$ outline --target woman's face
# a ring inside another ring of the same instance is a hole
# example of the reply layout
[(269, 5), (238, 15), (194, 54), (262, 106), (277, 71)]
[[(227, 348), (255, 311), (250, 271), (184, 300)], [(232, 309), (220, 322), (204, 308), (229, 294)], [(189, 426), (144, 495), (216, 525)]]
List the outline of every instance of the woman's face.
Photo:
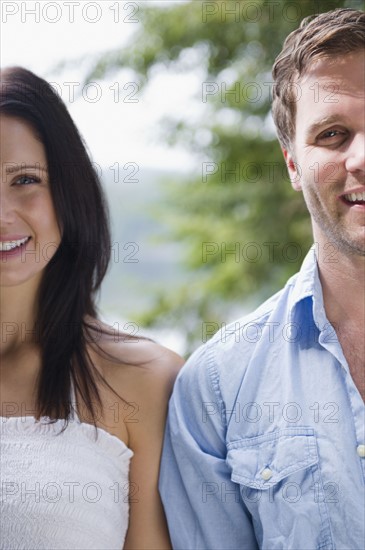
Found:
[(61, 241), (61, 236), (52, 201), (47, 168), (47, 160), (43, 145), (36, 137), (31, 127), (20, 119), (1, 115), (0, 120), (0, 159), (1, 163), (0, 212), (0, 280), (1, 286), (9, 286), (20, 285), (29, 281), (40, 282), (44, 269), (55, 253)]

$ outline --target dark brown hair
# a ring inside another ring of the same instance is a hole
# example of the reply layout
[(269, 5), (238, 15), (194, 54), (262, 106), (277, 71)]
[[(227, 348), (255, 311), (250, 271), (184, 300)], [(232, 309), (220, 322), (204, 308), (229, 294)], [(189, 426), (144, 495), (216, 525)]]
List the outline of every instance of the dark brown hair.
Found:
[(102, 406), (95, 378), (101, 379), (110, 387), (94, 367), (87, 351), (87, 343), (96, 340), (103, 330), (87, 323), (86, 318), (96, 318), (95, 296), (100, 286), (108, 267), (111, 247), (107, 209), (99, 179), (89, 157), (84, 143), (66, 107), (51, 85), (31, 72), (21, 67), (14, 67), (1, 71), (0, 102), (0, 113), (20, 119), (29, 124), (36, 136), (45, 147), (52, 198), (58, 222), (62, 235), (60, 246), (46, 267), (39, 291), (36, 333), (41, 350), (42, 360), (38, 383), (37, 406), (37, 417), (47, 416), (53, 419), (64, 418), (67, 424), (71, 411), (70, 397), (71, 379), (90, 411), (92, 419), (96, 426), (96, 405)]
[(283, 48), (274, 63), (272, 73), (274, 79), (272, 112), (280, 143), (285, 149), (289, 150), (295, 136), (296, 94), (293, 84), (304, 74), (313, 60), (323, 57), (342, 55), (364, 48), (365, 40), (365, 12), (357, 10), (344, 8), (334, 10), (315, 16), (309, 16), (302, 20), (300, 27), (288, 35), (284, 43)]

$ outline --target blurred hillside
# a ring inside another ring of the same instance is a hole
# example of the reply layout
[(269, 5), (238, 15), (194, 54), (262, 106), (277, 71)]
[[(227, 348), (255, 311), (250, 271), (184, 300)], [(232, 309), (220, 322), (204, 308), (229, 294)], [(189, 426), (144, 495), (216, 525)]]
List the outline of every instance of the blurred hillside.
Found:
[(183, 245), (176, 242), (166, 242), (168, 230), (163, 218), (163, 210), (158, 206), (164, 203), (162, 182), (167, 180), (176, 184), (181, 183), (182, 176), (171, 172), (165, 172), (131, 165), (126, 168), (120, 167), (119, 178), (116, 170), (103, 169), (103, 182), (109, 207), (112, 231), (112, 258), (109, 271), (103, 283), (100, 301), (100, 310), (111, 319), (129, 319), (134, 321), (141, 312), (151, 307), (154, 301), (153, 289), (161, 286), (170, 292), (176, 284), (181, 284), (187, 276), (181, 265)]

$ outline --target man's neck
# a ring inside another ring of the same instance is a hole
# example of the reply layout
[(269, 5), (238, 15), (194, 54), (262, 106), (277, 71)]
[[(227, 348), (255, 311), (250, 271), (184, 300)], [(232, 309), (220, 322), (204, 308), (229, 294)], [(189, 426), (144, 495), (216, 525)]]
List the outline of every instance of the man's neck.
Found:
[(346, 255), (337, 249), (333, 255), (328, 253), (330, 245), (330, 243), (317, 243), (317, 258), (323, 294), (324, 305), (327, 317), (330, 322), (334, 324), (342, 324), (348, 322), (356, 323), (360, 327), (364, 327), (365, 319), (365, 257)]

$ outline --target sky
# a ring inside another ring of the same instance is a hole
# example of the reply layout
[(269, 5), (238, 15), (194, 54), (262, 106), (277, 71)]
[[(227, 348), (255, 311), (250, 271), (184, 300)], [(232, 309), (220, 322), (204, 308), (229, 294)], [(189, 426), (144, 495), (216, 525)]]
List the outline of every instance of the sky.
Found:
[[(193, 161), (190, 155), (180, 149), (167, 148), (157, 136), (160, 117), (174, 112), (177, 106), (188, 111), (191, 107), (191, 93), (199, 84), (198, 75), (160, 75), (154, 78), (146, 93), (139, 90), (131, 72), (119, 70), (107, 80), (98, 81), (84, 87), (83, 80), (92, 60), (98, 55), (126, 44), (138, 27), (139, 13), (146, 2), (116, 1), (106, 1), (92, 2), (84, 0), (74, 1), (3, 1), (1, 5), (1, 66), (21, 65), (53, 83), (67, 105), (74, 120), (86, 141), (94, 161), (102, 166), (131, 162), (158, 169), (177, 169), (183, 171), (193, 167)], [(148, 5), (173, 4), (170, 0), (162, 2), (148, 0)], [(58, 67), (61, 62), (66, 62), (64, 70)]]

